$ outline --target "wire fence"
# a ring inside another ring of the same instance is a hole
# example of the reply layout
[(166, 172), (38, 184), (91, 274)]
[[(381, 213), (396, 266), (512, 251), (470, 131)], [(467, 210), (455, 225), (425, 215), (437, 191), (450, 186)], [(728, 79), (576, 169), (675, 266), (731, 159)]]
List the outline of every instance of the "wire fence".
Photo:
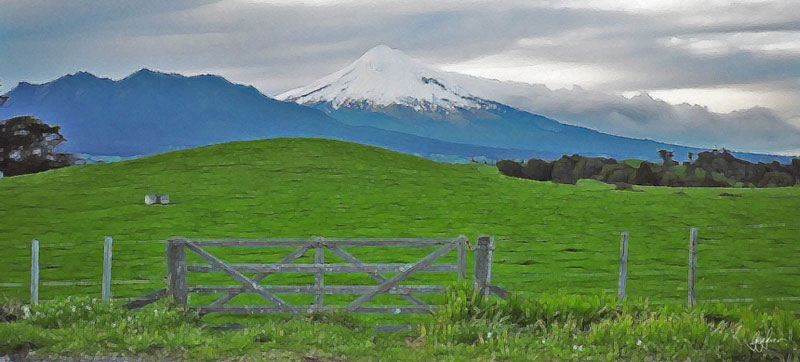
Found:
[[(697, 281), (697, 303), (748, 303), (787, 306), (795, 310), (800, 306), (800, 265), (795, 260), (800, 254), (800, 223), (757, 223), (741, 225), (713, 225), (699, 226)], [(514, 291), (525, 291), (529, 294), (559, 292), (575, 294), (617, 294), (620, 274), (620, 231), (595, 230), (589, 233), (556, 234), (548, 233), (522, 238), (499, 239), (497, 257), (500, 261), (496, 272), (498, 284)], [(653, 303), (685, 303), (688, 297), (689, 259), (689, 226), (673, 225), (650, 230), (646, 227), (634, 228), (631, 234), (627, 281), (628, 296), (647, 298)]]
[[(697, 291), (697, 303), (720, 303), (781, 305), (800, 309), (800, 266), (795, 260), (800, 254), (800, 223), (773, 222), (738, 225), (699, 225)], [(582, 232), (563, 232), (544, 222), (530, 227), (531, 233), (527, 236), (497, 237), (494, 278), (497, 284), (513, 292), (528, 294), (556, 291), (573, 294), (616, 294), (619, 280), (620, 232), (603, 225), (591, 225)], [(648, 298), (652, 303), (685, 303), (688, 291), (689, 225), (661, 225), (655, 229), (642, 225), (630, 230), (630, 250), (627, 279), (627, 296)], [(41, 283), (43, 300), (77, 294), (100, 296), (102, 287), (103, 240), (89, 240), (66, 242), (40, 242), (41, 252)], [(112, 288), (114, 298), (131, 299), (165, 287), (166, 264), (165, 260), (166, 240), (161, 240), (114, 239)], [(31, 254), (29, 243), (19, 243), (10, 253), (0, 271), (0, 295), (24, 299), (29, 298)], [(241, 251), (239, 255), (255, 261), (273, 254), (245, 255), (253, 251)], [(381, 262), (392, 262), (403, 255), (381, 255)]]

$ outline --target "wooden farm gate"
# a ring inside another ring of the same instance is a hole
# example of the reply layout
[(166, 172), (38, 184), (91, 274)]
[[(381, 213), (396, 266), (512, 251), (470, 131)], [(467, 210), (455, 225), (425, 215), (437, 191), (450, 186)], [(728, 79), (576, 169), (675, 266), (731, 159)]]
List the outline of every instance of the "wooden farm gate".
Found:
[[(468, 239), (465, 235), (454, 238), (428, 239), (328, 239), (324, 238), (306, 239), (254, 239), (212, 240), (190, 239), (180, 237), (169, 240), (167, 249), (168, 267), (168, 287), (165, 293), (183, 305), (187, 303), (188, 293), (209, 294), (222, 294), (222, 297), (210, 304), (194, 306), (200, 313), (258, 314), (277, 313), (296, 313), (327, 311), (340, 311), (379, 314), (415, 314), (432, 312), (436, 307), (417, 298), (413, 294), (442, 294), (446, 287), (440, 285), (412, 286), (398, 285), (418, 272), (457, 272), (460, 279), (467, 279), (467, 253)], [(341, 247), (439, 247), (417, 262), (404, 264), (377, 264), (365, 263)], [(217, 247), (298, 247), (275, 264), (239, 264), (226, 262), (208, 252), (206, 248)], [(491, 276), (491, 257), (494, 241), (492, 237), (481, 237), (476, 252), (476, 285), (493, 294), (503, 294), (502, 289), (490, 286)], [(242, 286), (222, 287), (188, 286), (186, 272), (224, 272)], [(259, 285), (264, 278), (274, 273), (315, 273), (315, 285)], [(366, 273), (379, 285), (325, 285), (325, 273)], [(273, 305), (229, 306), (225, 304), (243, 292), (258, 294)], [(411, 305), (385, 306), (364, 306), (381, 294), (401, 295)], [(291, 305), (276, 294), (315, 294), (314, 305)], [(360, 295), (357, 299), (344, 306), (324, 305), (324, 295)], [(439, 259), (455, 250), (459, 253), (457, 264), (433, 264)], [(200, 256), (207, 264), (186, 265), (186, 249)], [(292, 264), (313, 248), (315, 252), (315, 264)], [(326, 264), (324, 258), (325, 248), (348, 264)], [(255, 273), (255, 277), (248, 277), (243, 273)], [(387, 278), (381, 273), (390, 273), (395, 275)]]

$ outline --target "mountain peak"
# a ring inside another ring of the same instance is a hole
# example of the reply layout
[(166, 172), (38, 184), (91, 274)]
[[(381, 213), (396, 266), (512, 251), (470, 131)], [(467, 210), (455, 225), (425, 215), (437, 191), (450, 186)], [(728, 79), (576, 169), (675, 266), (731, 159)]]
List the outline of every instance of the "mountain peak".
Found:
[(65, 75), (57, 79), (56, 81), (59, 81), (72, 83), (77, 82), (89, 82), (100, 79), (92, 73), (85, 71), (77, 71), (77, 72), (70, 74)]
[(144, 78), (144, 79), (156, 77), (167, 76), (174, 76), (178, 74), (170, 74), (157, 71), (144, 67), (137, 71), (132, 73), (125, 78), (126, 79)]
[(16, 88), (25, 89), (25, 88), (38, 89), (51, 89), (59, 87), (65, 87), (73, 89), (81, 88), (102, 86), (111, 80), (107, 78), (97, 76), (87, 71), (78, 71), (71, 74), (67, 74), (49, 82), (36, 84), (24, 82), (20, 82)]
[(382, 44), (374, 47), (365, 52), (356, 62), (381, 63), (401, 61), (414, 61), (413, 59), (401, 51)]
[(370, 49), (362, 55), (362, 57), (370, 55), (376, 55), (374, 56), (395, 54), (397, 53), (405, 55), (402, 51), (392, 48), (385, 44), (380, 44)]
[(81, 78), (90, 79), (97, 78), (95, 75), (87, 71), (77, 71), (76, 73), (69, 75), (76, 78)]
[(408, 106), (417, 110), (451, 110), (457, 108), (484, 108), (488, 104), (475, 97), (458, 85), (451, 74), (438, 70), (386, 45), (379, 45), (372, 48), (346, 67), (314, 82), (306, 87), (302, 87), (277, 95), (277, 99), (308, 105), (324, 103), (329, 104), (331, 108), (336, 109), (343, 107), (384, 107), (394, 105)]
[(161, 73), (150, 69), (146, 67), (144, 67), (133, 73), (131, 74), (136, 75), (138, 74), (143, 75), (150, 75), (159, 73)]

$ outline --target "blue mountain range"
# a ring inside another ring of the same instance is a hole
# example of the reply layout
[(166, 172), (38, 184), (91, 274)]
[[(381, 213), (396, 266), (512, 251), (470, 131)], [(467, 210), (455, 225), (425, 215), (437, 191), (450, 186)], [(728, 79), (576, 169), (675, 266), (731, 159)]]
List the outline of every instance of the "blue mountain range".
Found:
[[(383, 107), (340, 107), (334, 110), (322, 103), (309, 106), (270, 98), (252, 87), (235, 84), (215, 75), (185, 76), (142, 69), (121, 80), (100, 78), (86, 72), (79, 72), (42, 84), (21, 83), (6, 94), (8, 101), (0, 110), (0, 120), (22, 115), (33, 115), (49, 124), (58, 125), (67, 139), (62, 152), (122, 156), (146, 155), (233, 141), (288, 137), (323, 137), (355, 142), (445, 161), (485, 158), (490, 160), (535, 158), (554, 159), (565, 153), (626, 158), (655, 159), (657, 150), (667, 148), (679, 153), (700, 150), (603, 134), (588, 129), (566, 125), (494, 102), (481, 100), (492, 106), (488, 109), (455, 108), (444, 113), (441, 109), (416, 109), (403, 105)], [(742, 158), (754, 161), (789, 160), (784, 157), (738, 154)]]

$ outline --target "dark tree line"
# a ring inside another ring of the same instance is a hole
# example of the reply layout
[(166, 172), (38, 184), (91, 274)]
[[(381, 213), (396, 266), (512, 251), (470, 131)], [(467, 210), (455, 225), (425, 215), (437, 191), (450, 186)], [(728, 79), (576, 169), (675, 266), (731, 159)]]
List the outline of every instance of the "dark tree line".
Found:
[(22, 116), (0, 121), (0, 171), (5, 176), (11, 176), (41, 172), (46, 170), (68, 166), (74, 163), (74, 157), (70, 154), (58, 153), (55, 148), (67, 141), (60, 133), (60, 127), (48, 125), (34, 117)]
[(618, 162), (614, 159), (582, 157), (578, 155), (566, 156), (551, 162), (535, 159), (522, 163), (510, 160), (504, 160), (497, 163), (498, 170), (505, 175), (541, 181), (551, 181), (559, 183), (574, 184), (580, 179), (593, 179), (621, 186), (634, 184), (652, 186), (693, 187), (782, 187), (800, 184), (800, 159), (794, 159), (790, 165), (783, 165), (777, 162), (755, 164), (736, 158), (727, 150), (702, 152), (697, 155), (693, 162), (686, 162), (682, 165), (672, 160), (673, 153), (663, 150), (658, 152), (662, 160), (661, 165), (643, 161), (637, 165), (631, 162)]

